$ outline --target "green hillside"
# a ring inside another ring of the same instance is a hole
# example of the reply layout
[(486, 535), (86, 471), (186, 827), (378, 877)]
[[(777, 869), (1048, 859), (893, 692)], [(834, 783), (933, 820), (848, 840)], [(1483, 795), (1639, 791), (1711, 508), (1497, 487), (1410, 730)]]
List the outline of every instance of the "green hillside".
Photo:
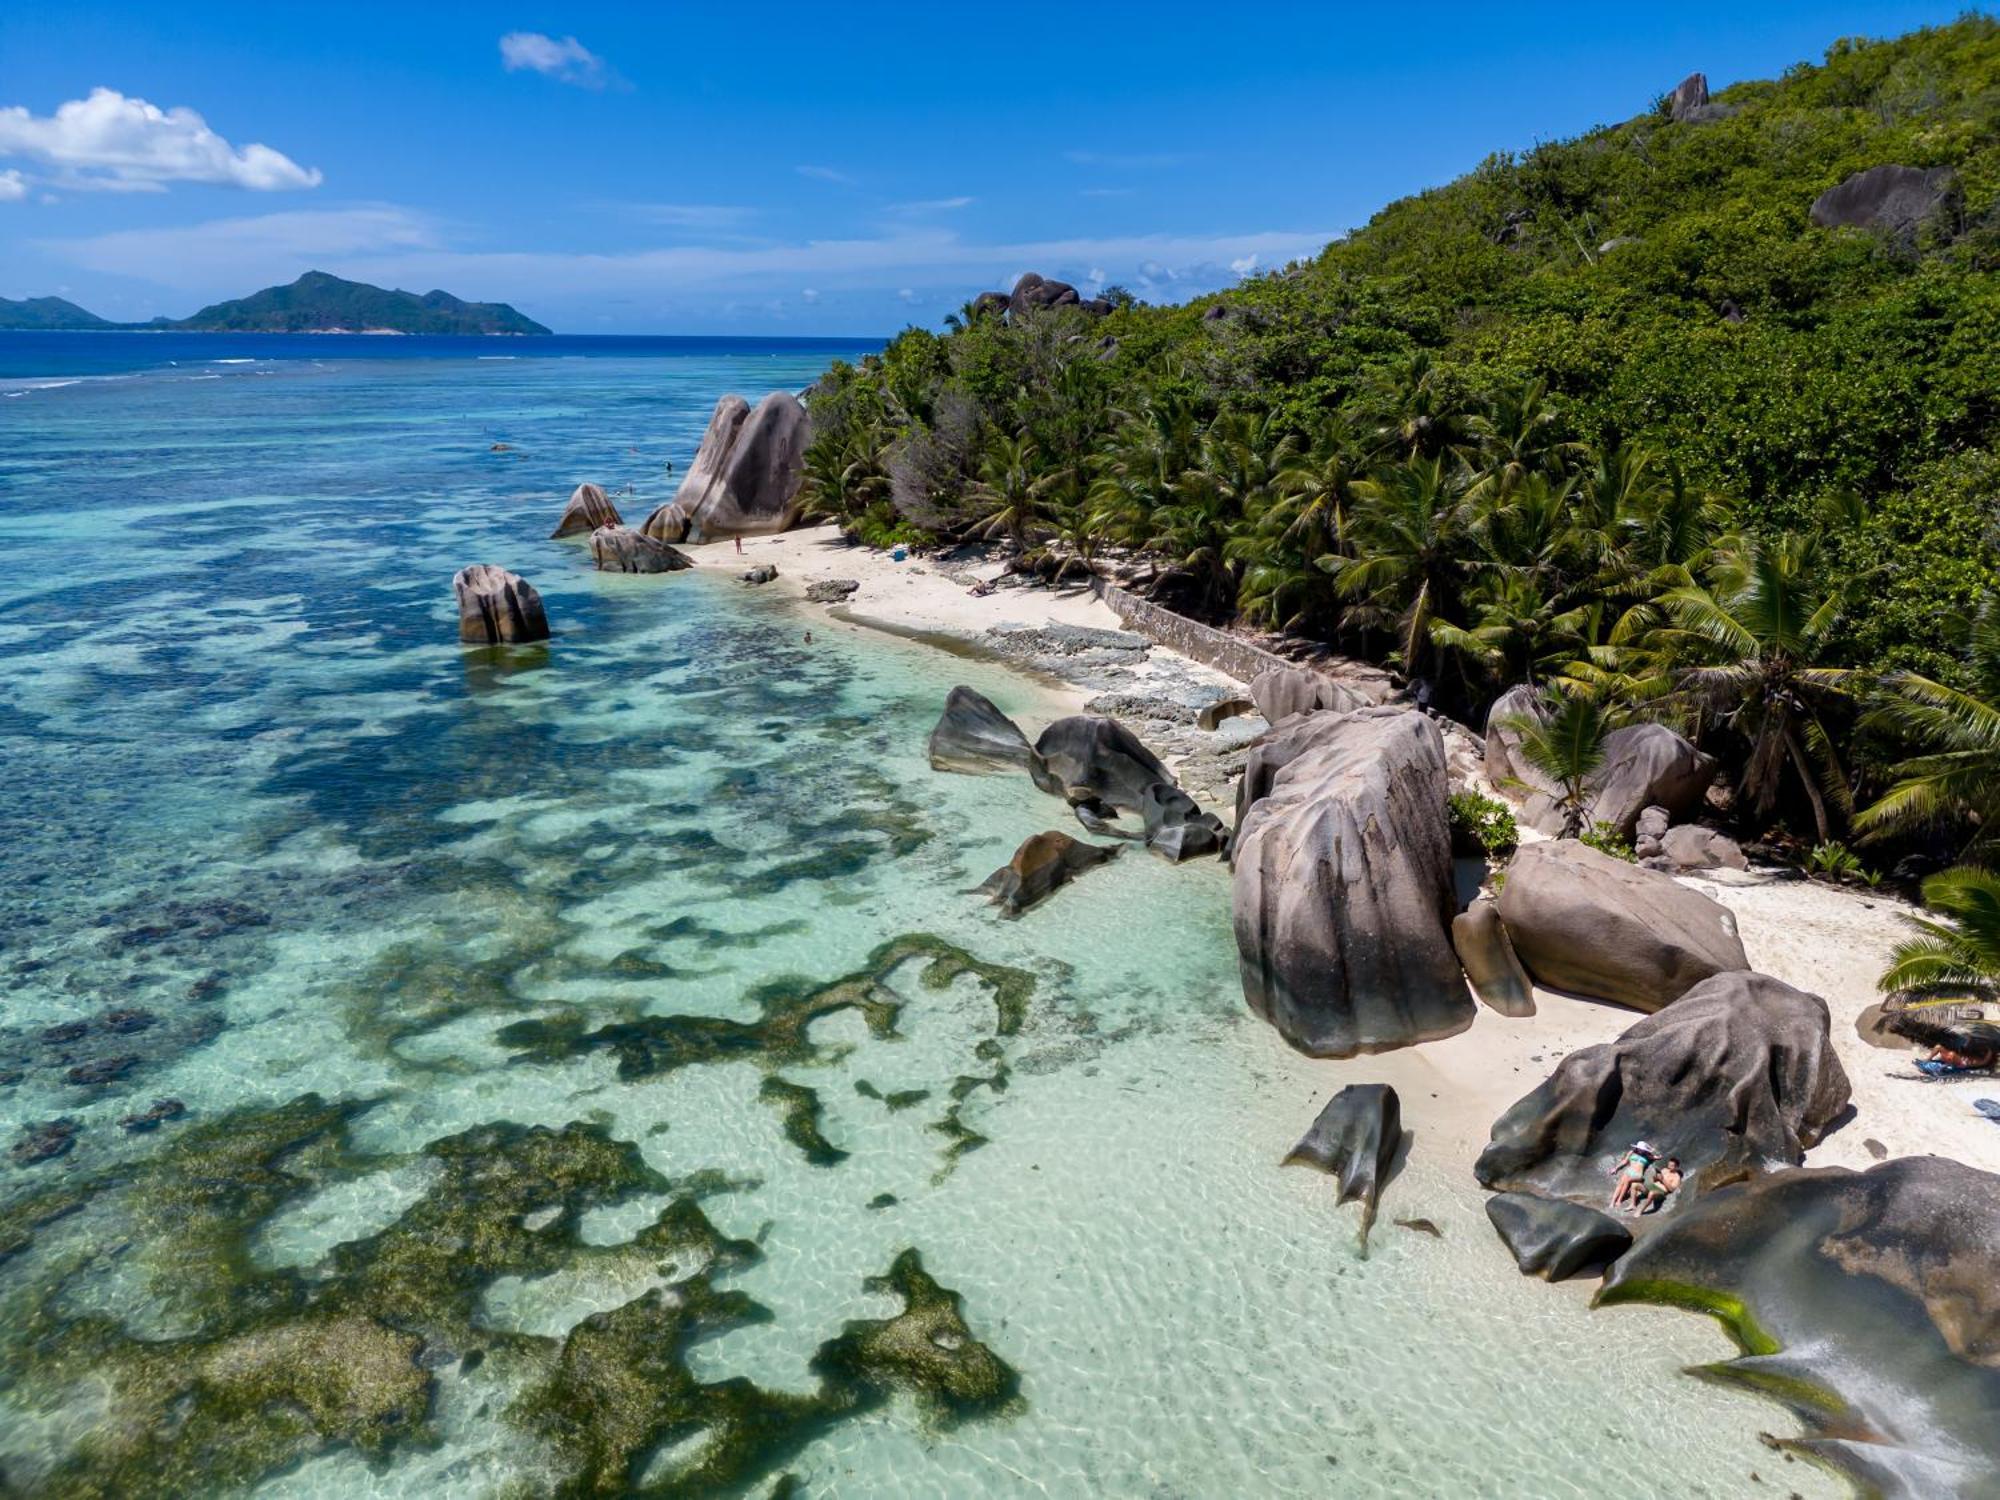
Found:
[(107, 330), (117, 326), (62, 298), (52, 296), (20, 300), (0, 299), (0, 330), (19, 331), (44, 330)]
[(440, 290), (420, 295), (398, 290), (387, 290), (312, 271), (288, 285), (268, 288), (249, 296), (208, 306), (186, 319), (155, 325), (190, 331), (237, 332), (391, 331), (409, 334), (548, 334), (551, 330), (527, 318), (507, 304), (465, 302)]
[[(1686, 725), (1772, 782), (1793, 782), (1791, 748), (1849, 738), (1872, 723), (1857, 692), (1815, 676), (1731, 703), (1711, 670), (1750, 650), (1697, 601), (1742, 614), (1786, 579), (1787, 606), (1825, 606), (1808, 641), (1789, 628), (1750, 671), (1781, 674), (1795, 666), (1920, 671), (1956, 684), (1976, 675), (1956, 626), (1994, 585), (2000, 454), (2000, 24), (1974, 16), (1888, 42), (1844, 41), (1778, 80), (1737, 84), (1677, 120), (1666, 97), (1581, 138), (1491, 157), (1455, 183), (1396, 202), (1318, 257), (1184, 307), (1138, 306), (1114, 287), (1108, 316), (1071, 306), (1010, 313), (970, 302), (943, 336), (912, 328), (858, 369), (835, 367), (812, 393), (811, 502), (868, 538), (977, 534), (1016, 537), (1033, 568), (1076, 568), (1112, 548), (1152, 555), (1159, 597), (1197, 614), (1308, 635), (1432, 679), (1444, 704), (1475, 720), (1502, 688), (1529, 676)], [(1854, 228), (1815, 222), (1814, 202), (1865, 168), (1906, 167), (1900, 210)], [(1815, 822), (1841, 824), (1850, 774), (1862, 791), (1897, 743), (1880, 735), (1844, 766)]]

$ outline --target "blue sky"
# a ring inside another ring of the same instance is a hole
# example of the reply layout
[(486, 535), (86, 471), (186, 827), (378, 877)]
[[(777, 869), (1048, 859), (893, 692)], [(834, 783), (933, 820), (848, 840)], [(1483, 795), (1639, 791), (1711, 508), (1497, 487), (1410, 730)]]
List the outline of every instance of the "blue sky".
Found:
[(1178, 300), (1313, 250), (1394, 198), (1453, 178), (1496, 149), (1521, 149), (1634, 114), (1696, 67), (1717, 87), (1817, 58), (1838, 35), (1887, 35), (1952, 19), (1961, 4), (1319, 5), (1022, 7), (763, 5), (115, 5), (73, 1), (0, 7), (0, 296), (63, 294), (113, 319), (174, 315), (318, 268), (387, 285), (507, 301), (563, 332), (878, 334), (940, 319), (977, 292), (1033, 270), (1086, 285), (1117, 281), (1154, 300)]

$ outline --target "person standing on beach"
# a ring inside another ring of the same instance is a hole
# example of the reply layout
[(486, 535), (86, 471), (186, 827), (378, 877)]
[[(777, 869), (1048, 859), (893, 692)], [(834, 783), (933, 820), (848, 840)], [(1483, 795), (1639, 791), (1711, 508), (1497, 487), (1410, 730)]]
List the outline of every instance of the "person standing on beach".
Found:
[(743, 555), (744, 551), (742, 545), (740, 536), (734, 538), (735, 551), (737, 555)]

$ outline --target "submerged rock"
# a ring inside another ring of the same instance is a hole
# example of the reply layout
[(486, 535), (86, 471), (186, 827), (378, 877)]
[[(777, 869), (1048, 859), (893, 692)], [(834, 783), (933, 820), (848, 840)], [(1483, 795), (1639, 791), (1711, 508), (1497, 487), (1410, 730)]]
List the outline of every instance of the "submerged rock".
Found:
[(1673, 1001), (1695, 984), (1714, 975), (1750, 967), (1731, 912), (1720, 904), (1664, 874), (1630, 864), (1572, 839), (1522, 846), (1510, 864), (1497, 909), (1515, 951), (1531, 976), (1546, 986), (1654, 1012)]
[(636, 574), (652, 574), (684, 570), (693, 567), (692, 560), (673, 546), (637, 531), (620, 526), (607, 526), (592, 533), (589, 544), (597, 570)]
[(675, 499), (689, 519), (689, 535), (698, 541), (784, 531), (797, 522), (804, 453), (810, 441), (810, 420), (798, 399), (785, 391), (766, 396), (753, 411), (741, 396), (727, 395), (718, 402), (695, 459)]
[(1048, 831), (1030, 836), (1019, 847), (1011, 860), (976, 888), (1013, 917), (1044, 900), (1058, 888), (1121, 852), (1121, 846), (1096, 846), (1079, 841), (1060, 831)]
[(1699, 1374), (1785, 1403), (1809, 1435), (1783, 1444), (1848, 1474), (1862, 1491), (1896, 1500), (1992, 1496), (2000, 1466), (2000, 1178), (1940, 1156), (1891, 1160), (1861, 1172), (1843, 1168), (1781, 1170), (1703, 1198), (1650, 1235), (1615, 1266), (1598, 1300), (1607, 1304), (1646, 1301), (1698, 1308), (1719, 1318), (1743, 1357), (1703, 1368)]
[(850, 1321), (839, 1335), (821, 1345), (810, 1363), (811, 1370), (838, 1388), (858, 1388), (884, 1394), (895, 1388), (911, 1394), (934, 1420), (946, 1425), (996, 1411), (1012, 1401), (1020, 1385), (1017, 1372), (973, 1335), (963, 1316), (960, 1295), (940, 1285), (925, 1271), (918, 1251), (909, 1248), (898, 1255), (886, 1275), (866, 1281), (866, 1290), (900, 1297), (904, 1308), (891, 1318)]
[(1385, 1084), (1355, 1084), (1344, 1087), (1327, 1102), (1309, 1130), (1286, 1156), (1283, 1164), (1308, 1163), (1338, 1178), (1338, 1202), (1362, 1201), (1359, 1244), (1364, 1255), (1381, 1194), (1403, 1137), (1399, 1099), (1393, 1087)]
[(510, 644), (547, 640), (550, 633), (540, 596), (533, 587), (517, 575), (493, 565), (481, 564), (464, 568), (454, 577), (453, 586), (459, 609), (461, 642), (476, 644)]
[(1796, 1164), (1849, 1104), (1850, 1084), (1830, 1040), (1826, 1002), (1765, 975), (1736, 971), (1700, 983), (1663, 1010), (1638, 1022), (1614, 1041), (1570, 1052), (1546, 1081), (1511, 1107), (1493, 1126), (1491, 1140), (1474, 1165), (1478, 1180), (1489, 1188), (1542, 1194), (1594, 1206), (1608, 1202), (1613, 1165), (1633, 1144), (1644, 1139), (1681, 1163), (1685, 1181), (1657, 1216), (1670, 1216), (1712, 1188), (1776, 1164)]
[(67, 1117), (46, 1121), (29, 1123), (23, 1126), (20, 1138), (9, 1148), (9, 1159), (17, 1166), (30, 1166), (66, 1154), (72, 1147), (81, 1127), (76, 1121)]
[(943, 713), (928, 742), (929, 763), (935, 770), (982, 774), (1016, 770), (1033, 771), (1036, 755), (1022, 731), (987, 698), (962, 684), (949, 692)]
[(186, 1106), (180, 1099), (169, 1097), (155, 1100), (148, 1110), (121, 1118), (120, 1125), (129, 1132), (142, 1133), (156, 1129), (162, 1122), (181, 1119), (187, 1112)]
[(1630, 1248), (1633, 1239), (1629, 1227), (1599, 1210), (1560, 1199), (1550, 1199), (1528, 1193), (1502, 1193), (1487, 1199), (1486, 1211), (1491, 1223), (1524, 1274), (1538, 1275), (1552, 1282), (1566, 1279), (1581, 1271), (1608, 1265)]
[(622, 525), (622, 519), (602, 488), (593, 483), (581, 483), (573, 492), (555, 529), (551, 534), (551, 539), (561, 539), (578, 535), (588, 535), (603, 527)]
[(1055, 721), (1044, 730), (1035, 743), (1035, 751), (1044, 773), (1036, 781), (1046, 790), (1071, 802), (1097, 801), (1125, 811), (1141, 812), (1147, 789), (1157, 783), (1174, 784), (1172, 773), (1131, 731), (1115, 719), (1078, 714)]
[(1530, 980), (1514, 950), (1494, 901), (1480, 898), (1453, 919), (1451, 930), (1452, 944), (1476, 996), (1492, 1010), (1509, 1017), (1526, 1017), (1536, 1013)]
[[(1331, 729), (1283, 768), (1239, 824), (1234, 843), (1233, 909), (1241, 975), (1248, 1004), (1300, 1050), (1321, 1057), (1378, 1051), (1452, 1034), (1469, 1026), (1475, 1011), (1448, 933), (1456, 902), (1448, 829), (1445, 756), (1437, 725), (1416, 710), (1383, 708), (1328, 718)], [(1315, 728), (1319, 715), (1300, 721)]]

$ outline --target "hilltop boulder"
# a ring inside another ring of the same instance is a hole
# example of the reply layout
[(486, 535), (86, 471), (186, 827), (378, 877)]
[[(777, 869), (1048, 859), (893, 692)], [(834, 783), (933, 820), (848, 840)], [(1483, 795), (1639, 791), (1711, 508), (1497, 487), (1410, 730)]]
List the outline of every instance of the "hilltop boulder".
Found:
[(550, 632), (540, 596), (535, 589), (518, 575), (493, 565), (479, 564), (462, 569), (452, 580), (459, 612), (461, 642), (480, 644), (508, 644), (548, 640)]
[(1873, 167), (1854, 174), (1818, 196), (1810, 208), (1810, 221), (1822, 228), (1850, 227), (1883, 230), (1896, 235), (1911, 235), (1928, 220), (1951, 205), (1959, 195), (1956, 176), (1949, 167), (1919, 168), (1892, 164)]
[(1337, 1178), (1340, 1205), (1359, 1198), (1363, 1208), (1358, 1240), (1364, 1253), (1379, 1201), (1403, 1137), (1399, 1098), (1393, 1087), (1385, 1084), (1352, 1084), (1341, 1089), (1325, 1105), (1306, 1134), (1285, 1157), (1282, 1164), (1306, 1163)]
[(1669, 117), (1676, 122), (1687, 122), (1700, 110), (1709, 104), (1710, 98), (1706, 75), (1698, 71), (1692, 73), (1678, 84), (1669, 97), (1667, 103)]
[(803, 405), (788, 392), (775, 392), (751, 410), (741, 396), (727, 395), (718, 402), (703, 441), (675, 499), (689, 519), (689, 536), (696, 541), (780, 532), (797, 522), (804, 452), (810, 440), (810, 425)]
[(1266, 792), (1252, 803), (1236, 835), (1233, 907), (1240, 971), (1248, 1004), (1302, 1052), (1328, 1057), (1378, 1051), (1451, 1034), (1471, 1024), (1474, 1008), (1448, 934), (1456, 904), (1448, 828), (1446, 765), (1437, 725), (1416, 710), (1378, 708), (1337, 716), (1307, 716), (1300, 725), (1327, 729), (1277, 772)]
[(1825, 1001), (1760, 973), (1734, 972), (1707, 979), (1657, 1014), (1643, 1018), (1613, 1041), (1568, 1053), (1547, 1080), (1511, 1107), (1493, 1126), (1489, 1143), (1475, 1164), (1475, 1176), (1487, 1188), (1534, 1193), (1598, 1207), (1608, 1199), (1612, 1166), (1634, 1143), (1643, 1139), (1682, 1163), (1684, 1183), (1660, 1214), (1673, 1214), (1705, 1192), (1773, 1165), (1796, 1164), (1847, 1106), (1850, 1084), (1832, 1045)]
[(693, 567), (692, 560), (672, 546), (635, 530), (621, 526), (606, 526), (591, 533), (590, 544), (594, 564), (599, 571), (646, 574), (684, 570)]
[(2000, 1178), (1944, 1157), (1924, 1156), (1883, 1162), (1863, 1172), (1842, 1168), (1780, 1170), (1704, 1197), (1662, 1224), (1612, 1269), (1599, 1303), (1663, 1300), (1711, 1309), (1750, 1354), (1700, 1371), (1712, 1379), (1783, 1400), (1804, 1425), (1806, 1437), (1784, 1443), (1853, 1477), (1858, 1491), (1897, 1500), (1992, 1496), (2000, 1466), (2000, 1366)]
[(1654, 1012), (1676, 1000), (1696, 984), (1715, 975), (1750, 967), (1731, 913), (1717, 902), (1663, 874), (1611, 857), (1574, 839), (1524, 845), (1511, 861), (1497, 911), (1523, 967), (1542, 985)]
[(1029, 272), (1020, 277), (1008, 299), (1009, 318), (1019, 318), (1022, 314), (1054, 307), (1078, 305), (1082, 299), (1074, 286)]
[(1041, 901), (1079, 875), (1115, 857), (1121, 850), (1121, 845), (1101, 846), (1081, 842), (1060, 831), (1046, 831), (1030, 837), (1021, 844), (1008, 864), (999, 869), (977, 888), (1010, 916), (1018, 915)]
[(587, 535), (604, 526), (620, 526), (622, 519), (602, 488), (593, 483), (580, 483), (573, 492), (550, 539), (560, 539), (578, 535)]

